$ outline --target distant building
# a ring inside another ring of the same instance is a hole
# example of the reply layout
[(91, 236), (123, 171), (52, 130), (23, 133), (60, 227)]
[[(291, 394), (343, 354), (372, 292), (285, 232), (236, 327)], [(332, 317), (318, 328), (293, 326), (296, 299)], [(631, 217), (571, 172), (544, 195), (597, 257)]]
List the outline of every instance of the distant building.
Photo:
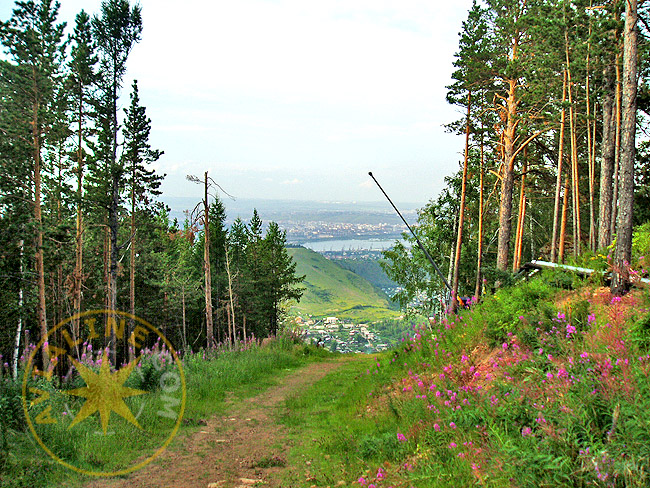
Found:
[(336, 324), (338, 321), (339, 320), (335, 317), (328, 317), (325, 319), (325, 323), (328, 324)]

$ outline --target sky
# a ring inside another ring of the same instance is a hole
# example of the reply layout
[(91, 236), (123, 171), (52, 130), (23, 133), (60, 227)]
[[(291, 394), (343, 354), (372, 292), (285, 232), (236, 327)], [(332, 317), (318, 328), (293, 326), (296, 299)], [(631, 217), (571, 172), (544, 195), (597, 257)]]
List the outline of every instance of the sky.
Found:
[[(463, 117), (460, 109), (445, 103), (446, 85), (450, 84), (459, 31), (472, 0), (184, 0), (141, 0), (143, 23), (142, 40), (130, 54), (122, 95), (122, 108), (126, 108), (132, 79), (138, 79), (141, 101), (152, 121), (151, 146), (164, 151), (155, 169), (167, 175), (162, 186), (164, 197), (201, 196), (201, 187), (186, 180), (187, 173), (202, 176), (205, 171), (234, 197), (331, 201), (381, 201), (384, 197), (366, 173), (371, 170), (393, 200), (424, 204), (444, 188), (444, 177), (458, 169), (463, 149), (463, 137), (447, 133), (443, 125)], [(100, 11), (100, 0), (62, 0), (59, 19), (73, 26), (75, 14), (83, 8), (92, 15)], [(0, 20), (8, 20), (13, 3), (4, 0), (0, 4)]]

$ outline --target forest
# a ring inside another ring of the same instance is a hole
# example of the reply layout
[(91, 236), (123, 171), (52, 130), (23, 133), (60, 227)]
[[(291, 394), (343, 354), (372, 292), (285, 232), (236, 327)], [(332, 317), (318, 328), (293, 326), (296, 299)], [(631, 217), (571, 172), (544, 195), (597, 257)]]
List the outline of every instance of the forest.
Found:
[[(122, 310), (155, 324), (178, 349), (193, 350), (275, 334), (286, 311), (285, 303), (302, 295), (294, 265), (285, 248), (286, 236), (276, 223), (263, 224), (256, 210), (248, 223), (238, 218), (227, 230), (225, 208), (218, 195), (219, 185), (206, 174), (187, 178), (201, 185), (204, 197), (182, 223), (170, 219), (168, 209), (157, 199), (163, 176), (152, 168), (164, 151), (151, 147), (149, 139), (152, 123), (141, 103), (137, 81), (131, 85), (128, 107), (119, 109), (129, 54), (142, 37), (142, 8), (125, 0), (106, 0), (97, 14), (79, 12), (72, 30), (58, 20), (59, 3), (48, 0), (16, 2), (11, 18), (0, 24), (0, 39), (5, 56), (0, 59), (0, 265), (0, 363), (17, 375), (19, 358), (28, 343), (37, 343), (57, 323), (84, 310)], [(78, 320), (72, 327), (79, 334)]]
[[(650, 213), (650, 143), (647, 139), (650, 92), (646, 78), (648, 71), (648, 17), (647, 2), (578, 0), (566, 1), (530, 0), (475, 0), (460, 31), (452, 82), (447, 88), (447, 101), (461, 110), (465, 116), (448, 124), (448, 130), (465, 136), (464, 157), (458, 171), (446, 179), (446, 189), (419, 211), (417, 234), (427, 248), (434, 249), (447, 270), (453, 295), (479, 298), (497, 286), (507, 284), (523, 263), (539, 258), (556, 263), (577, 263), (594, 269), (613, 270), (612, 291), (625, 294), (639, 267), (632, 259), (633, 226), (647, 230)], [(443, 290), (441, 280), (433, 279), (424, 255), (398, 243), (386, 254), (385, 272), (403, 287), (396, 297), (403, 307), (423, 296), (428, 298), (418, 311), (428, 313), (439, 309)]]

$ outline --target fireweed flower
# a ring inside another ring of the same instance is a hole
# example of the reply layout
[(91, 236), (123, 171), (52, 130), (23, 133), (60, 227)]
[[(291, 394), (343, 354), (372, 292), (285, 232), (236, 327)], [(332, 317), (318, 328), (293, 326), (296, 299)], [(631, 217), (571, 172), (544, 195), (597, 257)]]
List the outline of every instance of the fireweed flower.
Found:
[(532, 429), (529, 427), (524, 427), (521, 432), (522, 437), (526, 437), (532, 435)]
[(407, 439), (406, 438), (403, 434), (399, 433), (398, 432), (397, 437), (398, 441), (402, 442), (406, 442)]

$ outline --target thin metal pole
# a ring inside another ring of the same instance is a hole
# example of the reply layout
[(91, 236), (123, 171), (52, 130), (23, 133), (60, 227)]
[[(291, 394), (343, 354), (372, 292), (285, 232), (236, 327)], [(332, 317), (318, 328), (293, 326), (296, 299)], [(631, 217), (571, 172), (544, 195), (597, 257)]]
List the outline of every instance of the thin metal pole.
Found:
[(418, 245), (436, 271), (439, 276), (447, 288), (451, 293), (452, 289), (447, 280), (426, 249), (421, 242), (411, 227), (405, 219), (373, 175), (372, 172), (368, 172), (369, 175), (374, 181), (397, 213), (409, 230), (415, 239)]

